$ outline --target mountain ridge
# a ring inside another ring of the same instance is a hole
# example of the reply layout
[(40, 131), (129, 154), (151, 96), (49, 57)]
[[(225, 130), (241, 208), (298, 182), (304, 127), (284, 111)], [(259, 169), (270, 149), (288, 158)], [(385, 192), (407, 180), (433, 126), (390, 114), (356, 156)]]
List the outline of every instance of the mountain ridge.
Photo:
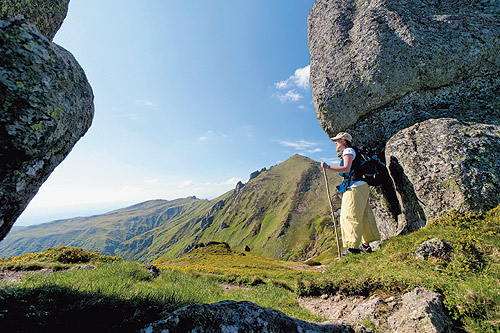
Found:
[[(13, 256), (28, 252), (42, 251), (49, 247), (65, 245), (79, 247), (109, 255), (118, 255), (128, 260), (153, 261), (159, 257), (172, 258), (178, 257), (198, 243), (212, 241), (224, 241), (237, 248), (250, 247), (255, 253), (281, 259), (302, 259), (331, 250), (333, 232), (323, 176), (319, 163), (296, 153), (287, 160), (259, 173), (237, 190), (231, 190), (212, 200), (191, 197), (169, 200), (156, 199), (147, 201), (99, 215), (54, 221), (14, 230), (0, 243), (0, 256)], [(340, 182), (337, 174), (330, 173), (331, 185)]]

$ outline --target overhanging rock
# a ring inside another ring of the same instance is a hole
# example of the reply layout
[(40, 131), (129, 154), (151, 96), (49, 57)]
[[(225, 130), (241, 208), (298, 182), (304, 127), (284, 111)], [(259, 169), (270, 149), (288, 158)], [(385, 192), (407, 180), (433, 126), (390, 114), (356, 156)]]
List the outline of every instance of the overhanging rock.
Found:
[(91, 124), (94, 111), (93, 94), (84, 72), (75, 59), (68, 51), (53, 43), (43, 36), (33, 24), (24, 19), (10, 19), (5, 21), (0, 20), (0, 199), (0, 241), (4, 237), (43, 183), (55, 168), (67, 155), (76, 143), (86, 132)]

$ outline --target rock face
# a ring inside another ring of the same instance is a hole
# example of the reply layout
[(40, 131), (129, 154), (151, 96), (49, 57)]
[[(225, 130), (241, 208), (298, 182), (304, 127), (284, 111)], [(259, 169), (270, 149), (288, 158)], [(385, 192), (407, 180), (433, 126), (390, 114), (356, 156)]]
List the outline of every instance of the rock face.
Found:
[[(497, 190), (500, 173), (497, 160), (500, 143), (498, 131), (500, 124), (500, 3), (484, 0), (471, 2), (463, 0), (443, 1), (405, 0), (368, 1), (340, 0), (317, 0), (311, 9), (308, 21), (308, 40), (311, 57), (311, 71), (310, 82), (318, 120), (327, 134), (331, 136), (341, 131), (347, 131), (354, 136), (354, 144), (375, 147), (381, 152), (387, 148), (386, 155), (405, 216), (399, 218), (397, 229), (390, 225), (386, 229), (399, 232), (424, 225), (426, 221), (452, 208), (466, 212), (490, 209), (500, 202), (500, 196)], [(383, 206), (377, 216), (378, 223), (391, 213), (383, 212)], [(477, 132), (469, 131), (471, 125)]]
[(398, 192), (407, 223), (406, 227), (412, 230), (425, 225), (425, 221), (437, 218), (441, 212), (457, 209), (463, 212), (470, 211), (485, 211), (496, 206), (500, 198), (500, 126), (461, 121), (448, 118), (441, 118), (424, 121), (401, 131), (392, 137), (386, 145), (386, 158)]
[(4, 20), (16, 17), (22, 17), (34, 23), (42, 34), (50, 40), (52, 40), (62, 24), (67, 14), (69, 2), (69, 0), (8, 0), (1, 3), (0, 8), (0, 20)]
[(244, 184), (240, 181), (239, 180), (235, 187), (234, 192), (234, 194), (238, 194), (244, 186), (246, 184)]
[(195, 304), (184, 307), (173, 312), (165, 319), (147, 326), (140, 331), (143, 332), (229, 332), (281, 332), (285, 333), (302, 332), (373, 332), (360, 325), (338, 324), (316, 324), (289, 317), (277, 310), (261, 307), (251, 302), (223, 301), (211, 304)]
[[(311, 56), (311, 85), (318, 118), (322, 126), (330, 136), (347, 129), (352, 131), (359, 126), (358, 121), (364, 117), (390, 109), (400, 112), (388, 118), (377, 117), (381, 122), (375, 123), (388, 138), (399, 130), (422, 120), (450, 115), (477, 121), (491, 115), (491, 106), (498, 111), (499, 106), (494, 104), (485, 109), (487, 101), (472, 100), (472, 97), (482, 95), (498, 100), (490, 93), (499, 87), (497, 76), (500, 66), (500, 7), (497, 2), (483, 0), (471, 2), (463, 0), (448, 1), (398, 0), (379, 1), (329, 0), (318, 0), (312, 8), (309, 17), (309, 30), (308, 37)], [(463, 100), (456, 97), (460, 89), (465, 95)], [(402, 97), (406, 108), (400, 108)], [(378, 135), (373, 141), (383, 138)], [(500, 117), (497, 112), (496, 121)]]
[(91, 124), (94, 110), (92, 90), (81, 67), (70, 53), (42, 36), (35, 26), (24, 19), (11, 19), (4, 21), (0, 20), (0, 107), (2, 111), (0, 118), (0, 200), (2, 204), (0, 208), (0, 241), (6, 235), (15, 221), (53, 170), (67, 155), (75, 144), (86, 132)]
[(201, 230), (204, 230), (208, 228), (212, 223), (214, 219), (214, 215), (224, 206), (224, 201), (220, 200), (212, 207), (208, 213), (199, 220)]

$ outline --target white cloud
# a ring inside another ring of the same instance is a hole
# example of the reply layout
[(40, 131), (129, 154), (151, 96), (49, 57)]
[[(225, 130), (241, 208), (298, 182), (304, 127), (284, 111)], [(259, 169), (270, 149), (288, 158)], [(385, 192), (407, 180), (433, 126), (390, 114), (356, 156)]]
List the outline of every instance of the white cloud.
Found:
[(278, 89), (285, 89), (287, 87), (288, 81), (289, 80), (284, 80), (286, 81), (281, 81), (277, 83), (275, 83), (275, 87)]
[(338, 158), (321, 158), (322, 163), (323, 162), (325, 162), (329, 165), (339, 165), (340, 162)]
[(128, 119), (133, 120), (137, 120), (139, 118), (139, 114), (135, 113), (130, 113), (128, 114), (123, 114), (122, 117)]
[(289, 147), (293, 147), (299, 150), (303, 150), (317, 145), (316, 143), (303, 140), (300, 140), (296, 142), (294, 142), (283, 140), (285, 141), (280, 141), (280, 144), (283, 146)]
[(233, 177), (229, 179), (221, 182), (210, 182), (206, 183), (206, 185), (211, 186), (223, 186), (228, 185), (235, 186), (240, 180), (241, 182), (241, 178), (240, 178)]
[(192, 180), (185, 180), (187, 181), (177, 182), (177, 187), (180, 188), (192, 187), (196, 183)]
[[(277, 91), (272, 95), (275, 97), (282, 103), (291, 102), (297, 102), (303, 98), (303, 95), (296, 90), (298, 89), (309, 90), (310, 65), (307, 66), (303, 68), (296, 69), (293, 75), (291, 75), (288, 79), (275, 83), (274, 85)], [(302, 109), (305, 107), (304, 106), (298, 107)]]
[(222, 183), (224, 185), (235, 185), (240, 181), (242, 180), (239, 178), (233, 177), (227, 180)]
[(289, 90), (284, 94), (280, 92), (278, 92), (274, 95), (280, 100), (281, 103), (290, 102), (295, 102), (299, 101), (302, 97), (302, 95), (301, 95), (294, 90)]
[(135, 105), (142, 106), (155, 108), (159, 107), (159, 105), (153, 102), (148, 100), (136, 99), (135, 103), (137, 104)]
[(275, 83), (275, 87), (280, 90), (291, 88), (298, 87), (305, 89), (309, 88), (310, 69), (310, 65), (303, 68), (296, 69), (294, 74), (290, 76), (287, 80), (285, 80)]
[(294, 148), (299, 151), (310, 153), (317, 153), (323, 151), (321, 148), (317, 147), (318, 143), (308, 141), (304, 140), (294, 141), (296, 142), (284, 140), (279, 142), (282, 146), (286, 147), (290, 147)]
[(310, 69), (310, 65), (306, 66), (307, 67), (297, 69), (292, 77), (291, 77), (297, 86), (305, 89), (309, 87)]
[(225, 138), (228, 136), (225, 134), (220, 132), (216, 132), (212, 130), (208, 130), (204, 135), (199, 137), (199, 141), (206, 141), (210, 139), (212, 137), (218, 137)]

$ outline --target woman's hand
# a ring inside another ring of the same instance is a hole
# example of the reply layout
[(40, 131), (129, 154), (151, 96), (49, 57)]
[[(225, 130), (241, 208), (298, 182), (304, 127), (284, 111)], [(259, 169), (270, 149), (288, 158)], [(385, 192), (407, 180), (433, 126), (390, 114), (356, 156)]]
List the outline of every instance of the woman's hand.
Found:
[(329, 167), (327, 163), (323, 162), (321, 162), (321, 167), (325, 169), (328, 169)]

